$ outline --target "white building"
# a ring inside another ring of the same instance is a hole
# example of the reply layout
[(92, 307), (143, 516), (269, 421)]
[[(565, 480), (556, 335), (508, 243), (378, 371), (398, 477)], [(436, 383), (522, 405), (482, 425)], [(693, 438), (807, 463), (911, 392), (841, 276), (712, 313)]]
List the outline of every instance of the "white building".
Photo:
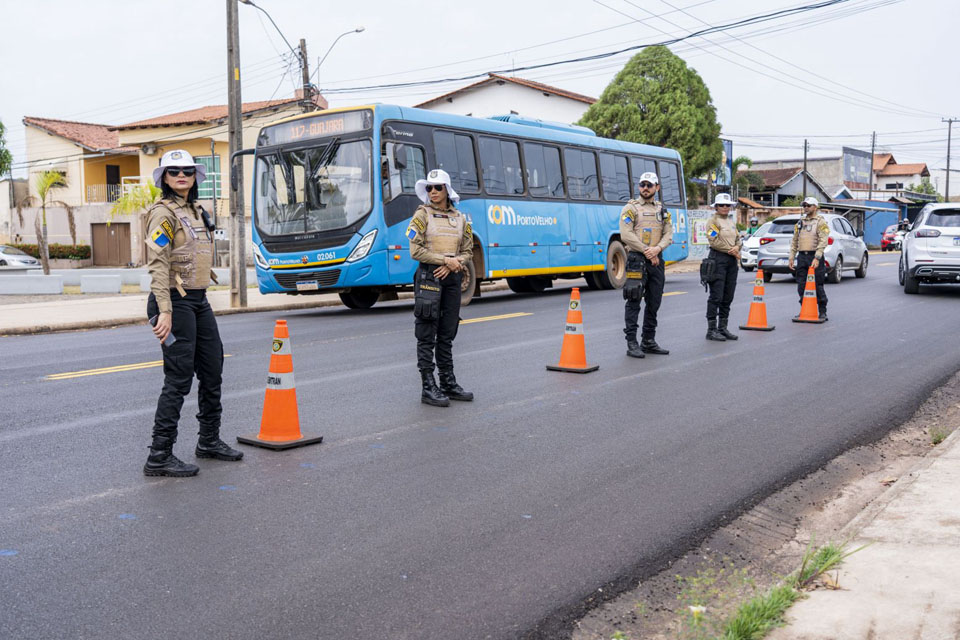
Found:
[(487, 117), (497, 115), (518, 114), (527, 117), (570, 124), (577, 122), (597, 99), (533, 81), (490, 73), (486, 79), (415, 105), (416, 107), (445, 113), (478, 117)]

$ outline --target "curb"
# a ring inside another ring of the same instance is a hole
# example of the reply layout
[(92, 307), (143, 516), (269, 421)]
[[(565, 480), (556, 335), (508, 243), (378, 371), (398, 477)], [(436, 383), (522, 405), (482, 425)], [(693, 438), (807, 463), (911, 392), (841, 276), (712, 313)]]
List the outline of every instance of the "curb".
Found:
[[(0, 337), (26, 335), (34, 335), (126, 326), (133, 325), (146, 324), (146, 319), (141, 317), (129, 318), (95, 320), (55, 325), (41, 325), (29, 327), (16, 327), (8, 329), (0, 329)], [(326, 300), (315, 302), (296, 302), (264, 306), (239, 308), (230, 308), (214, 310), (215, 316), (240, 314), (244, 313), (290, 311), (338, 306), (344, 306), (340, 300)], [(504, 281), (482, 289), (487, 292), (505, 290), (509, 288)], [(413, 299), (413, 292), (404, 292), (397, 295), (400, 300)]]

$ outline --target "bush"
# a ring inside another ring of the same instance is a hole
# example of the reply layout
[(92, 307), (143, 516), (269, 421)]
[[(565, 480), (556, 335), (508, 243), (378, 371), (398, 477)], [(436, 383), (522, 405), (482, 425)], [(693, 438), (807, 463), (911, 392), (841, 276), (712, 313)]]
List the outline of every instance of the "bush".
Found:
[[(82, 260), (91, 258), (91, 247), (88, 245), (79, 245), (49, 244), (49, 255), (50, 259), (65, 259)], [(40, 259), (40, 249), (38, 244), (16, 244), (12, 246), (35, 258)]]

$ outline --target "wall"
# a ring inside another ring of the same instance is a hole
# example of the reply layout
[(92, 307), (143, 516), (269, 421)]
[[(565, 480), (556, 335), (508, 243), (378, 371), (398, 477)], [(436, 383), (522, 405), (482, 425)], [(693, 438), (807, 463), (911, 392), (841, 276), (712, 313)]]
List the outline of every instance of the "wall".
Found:
[(94, 185), (107, 185), (106, 165), (119, 165), (120, 177), (138, 176), (140, 169), (139, 160), (137, 154), (123, 155), (112, 154), (101, 157), (84, 159), (84, 202), (87, 202), (87, 187)]
[(7, 243), (11, 242), (15, 222), (17, 218), (16, 209), (16, 203), (23, 200), (28, 195), (28, 185), (26, 179), (15, 179), (5, 178), (0, 181), (0, 243)]
[(898, 222), (899, 214), (899, 209), (885, 211), (871, 211), (866, 213), (864, 223), (864, 242), (871, 247), (879, 247), (884, 230), (889, 226)]
[(61, 200), (72, 206), (78, 206), (83, 203), (84, 181), (83, 163), (81, 157), (86, 152), (83, 148), (61, 137), (52, 135), (33, 126), (25, 126), (26, 160), (31, 163), (29, 170), (29, 194), (36, 197), (35, 183), (36, 175), (48, 170), (56, 170), (65, 172), (68, 187), (53, 189), (47, 199)]
[(423, 107), (429, 110), (460, 115), (471, 115), (475, 117), (487, 117), (495, 115), (506, 115), (513, 111), (523, 116), (560, 122), (568, 124), (577, 122), (591, 105), (585, 103), (556, 95), (545, 95), (541, 91), (507, 82), (501, 84), (493, 83), (452, 96), (452, 103), (445, 99)]
[[(822, 185), (843, 185), (843, 158), (824, 158), (816, 159), (808, 158), (807, 165), (809, 174)], [(800, 159), (775, 160), (763, 161), (755, 161), (750, 169), (759, 170), (764, 169), (793, 168), (802, 168), (803, 162), (802, 156)]]

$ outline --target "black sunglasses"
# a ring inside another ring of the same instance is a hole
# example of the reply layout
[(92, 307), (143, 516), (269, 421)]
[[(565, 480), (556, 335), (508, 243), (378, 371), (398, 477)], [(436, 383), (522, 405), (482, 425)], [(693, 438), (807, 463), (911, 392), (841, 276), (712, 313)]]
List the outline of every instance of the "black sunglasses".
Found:
[(805, 208), (810, 207), (815, 207), (813, 206), (815, 205), (806, 203), (801, 206)]
[(196, 172), (196, 167), (167, 167), (165, 170), (167, 175), (172, 176), (176, 176), (182, 173), (184, 176), (189, 177), (194, 176)]
[(446, 186), (441, 184), (439, 185), (434, 185), (428, 184), (424, 186), (427, 193), (428, 193), (434, 190), (438, 191), (442, 191), (445, 187)]
[(720, 207), (728, 208), (732, 206), (733, 205), (727, 204), (716, 204), (718, 205), (714, 205), (719, 208)]
[(649, 182), (643, 182), (639, 183), (640, 188), (653, 188), (655, 185)]

